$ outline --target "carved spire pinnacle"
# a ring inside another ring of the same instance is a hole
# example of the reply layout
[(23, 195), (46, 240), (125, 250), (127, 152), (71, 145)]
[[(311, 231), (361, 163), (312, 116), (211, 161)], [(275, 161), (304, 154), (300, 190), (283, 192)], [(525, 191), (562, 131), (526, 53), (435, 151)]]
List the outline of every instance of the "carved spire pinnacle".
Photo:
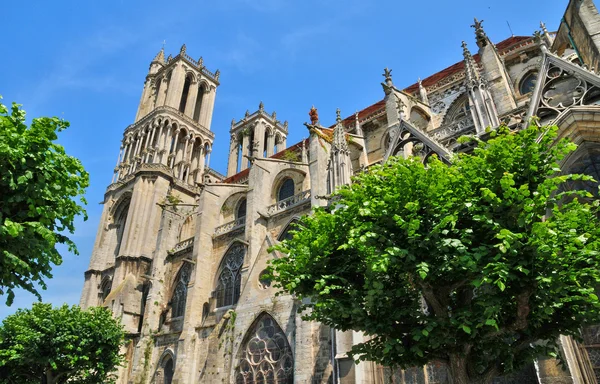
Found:
[(391, 87), (393, 85), (391, 71), (392, 73), (392, 69), (390, 69), (386, 67), (385, 69), (384, 67), (384, 73), (381, 75), (384, 76), (386, 85)]
[(236, 122), (234, 117), (231, 122), (231, 125), (232, 129), (235, 124)]
[(348, 152), (349, 150), (345, 135), (346, 135), (344, 127), (342, 123), (341, 113), (339, 107), (336, 111), (336, 125), (334, 129), (333, 136), (332, 147), (332, 151), (336, 150), (341, 151)]
[(262, 111), (260, 112), (264, 111), (264, 104), (262, 100), (261, 100), (259, 104), (259, 111)]
[(545, 23), (541, 22), (540, 23), (540, 27), (542, 31), (542, 39), (540, 40), (544, 40), (546, 47), (551, 47), (554, 41), (554, 39), (550, 34), (547, 29)]
[(548, 33), (548, 31), (544, 22), (540, 21), (540, 27), (543, 33)]
[(405, 105), (404, 103), (398, 94), (395, 94), (396, 98), (396, 107), (398, 114), (399, 119), (402, 120), (404, 117), (404, 109)]
[(488, 41), (488, 39), (482, 24), (484, 20), (479, 21), (477, 18), (474, 18), (474, 24), (470, 26), (473, 27), (475, 30), (476, 39), (477, 45), (481, 48), (487, 45)]
[(463, 41), (462, 44), (464, 61), (465, 65), (465, 73), (468, 86), (473, 86), (482, 82), (483, 80), (479, 71), (479, 69), (476, 63), (467, 46), (466, 42)]
[(548, 47), (547, 46), (548, 42), (545, 36), (539, 31), (534, 31), (533, 35), (534, 39), (535, 42), (540, 46), (540, 50), (543, 52), (547, 52), (548, 51)]
[(203, 57), (201, 55), (200, 58), (198, 60), (198, 65), (200, 68), (204, 67), (203, 61)]
[(181, 47), (180, 51), (180, 55), (185, 55), (186, 53), (186, 46), (184, 43)]
[(164, 57), (164, 46), (158, 53), (153, 60), (153, 62), (157, 62), (164, 63), (165, 58)]

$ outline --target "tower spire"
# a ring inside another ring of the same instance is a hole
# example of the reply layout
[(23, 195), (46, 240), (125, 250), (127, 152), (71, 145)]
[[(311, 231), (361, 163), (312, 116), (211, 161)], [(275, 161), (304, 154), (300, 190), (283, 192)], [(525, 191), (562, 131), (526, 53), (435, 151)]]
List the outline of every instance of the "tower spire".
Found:
[(462, 41), (463, 54), (465, 66), (465, 72), (467, 84), (471, 87), (482, 82), (483, 80), (478, 67), (470, 51), (469, 50), (465, 41)]
[(157, 62), (164, 63), (165, 58), (164, 57), (164, 45), (159, 52), (157, 54), (153, 60), (153, 62)]
[(340, 109), (336, 109), (336, 125), (334, 129), (329, 161), (328, 166), (328, 193), (331, 193), (341, 186), (350, 184), (350, 177), (352, 173), (352, 167), (349, 148), (346, 139), (346, 135), (342, 121)]

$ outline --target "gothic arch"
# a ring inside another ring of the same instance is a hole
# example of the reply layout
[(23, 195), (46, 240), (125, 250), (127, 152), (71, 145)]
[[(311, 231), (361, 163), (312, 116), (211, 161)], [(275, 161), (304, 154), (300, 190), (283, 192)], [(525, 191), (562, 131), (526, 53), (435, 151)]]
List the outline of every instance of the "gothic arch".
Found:
[(291, 236), (292, 235), (288, 232), (291, 230), (298, 230), (297, 225), (300, 221), (300, 217), (296, 216), (294, 216), (294, 217), (290, 219), (280, 232), (277, 238), (278, 241), (282, 241), (290, 238)]
[(454, 100), (450, 105), (446, 111), (444, 115), (443, 120), (441, 126), (447, 125), (453, 122), (470, 116), (470, 106), (467, 92), (464, 92)]
[(100, 306), (104, 305), (104, 303), (109, 295), (112, 289), (112, 277), (107, 275), (103, 277), (99, 287), (99, 304)]
[(115, 231), (116, 239), (114, 252), (114, 256), (117, 257), (120, 251), (124, 233), (128, 218), (131, 200), (131, 192), (128, 191), (120, 196), (120, 197), (115, 203), (112, 208), (111, 217), (112, 225), (108, 228), (112, 227)]
[(246, 252), (246, 246), (243, 242), (234, 240), (225, 253), (222, 259), (217, 272), (215, 280), (215, 286), (216, 308), (232, 306), (238, 303), (241, 291), (241, 269), (244, 263)]
[(164, 351), (158, 361), (158, 366), (157, 371), (158, 375), (157, 379), (156, 384), (171, 384), (175, 368), (175, 355), (170, 348)]
[(272, 202), (276, 202), (280, 200), (279, 197), (281, 188), (286, 181), (291, 179), (294, 184), (294, 192), (292, 195), (296, 194), (300, 192), (305, 189), (306, 172), (298, 169), (290, 168), (286, 168), (277, 174), (274, 179), (272, 186), (271, 198)]
[(188, 288), (191, 272), (191, 265), (185, 261), (180, 268), (173, 283), (170, 303), (171, 305), (171, 318), (182, 317), (185, 313), (185, 309), (187, 298)]
[(184, 221), (181, 226), (178, 238), (178, 241), (183, 241), (188, 239), (194, 236), (195, 228), (195, 215), (193, 214), (189, 214)]
[(262, 383), (293, 384), (294, 359), (291, 346), (283, 330), (272, 316), (266, 312), (261, 312), (249, 328), (238, 352), (238, 362), (235, 368), (235, 384)]

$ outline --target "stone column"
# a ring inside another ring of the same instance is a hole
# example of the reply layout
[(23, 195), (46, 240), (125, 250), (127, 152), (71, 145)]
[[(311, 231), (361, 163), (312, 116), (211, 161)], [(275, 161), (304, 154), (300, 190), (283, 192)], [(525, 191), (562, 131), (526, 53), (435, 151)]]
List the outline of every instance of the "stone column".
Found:
[(248, 133), (243, 136), (242, 145), (242, 155), (240, 171), (242, 171), (248, 168), (248, 159), (247, 157), (249, 153), (249, 141), (250, 137)]
[(252, 147), (256, 150), (252, 155), (258, 158), (263, 158), (264, 148), (266, 143), (264, 142), (265, 130), (265, 124), (262, 120), (261, 122), (257, 123), (254, 130), (254, 141), (258, 144)]
[(273, 131), (268, 137), (267, 140), (267, 157), (271, 157), (274, 153), (275, 141), (275, 136)]
[(203, 183), (204, 165), (205, 161), (204, 160), (205, 153), (204, 152), (204, 145), (200, 146), (200, 150), (198, 158), (198, 170), (196, 174), (196, 179), (194, 180), (198, 183)]
[(184, 114), (189, 117), (193, 119), (193, 117), (196, 101), (198, 90), (199, 83), (195, 80), (193, 80), (190, 84), (190, 86), (188, 92), (186, 104)]
[(228, 164), (227, 176), (231, 176), (237, 173), (237, 166), (239, 159), (239, 148), (238, 150), (239, 144), (236, 135), (232, 133), (230, 140), (230, 146)]
[(119, 151), (117, 160), (113, 176), (111, 184), (112, 183), (114, 183), (118, 178), (118, 172), (119, 166), (121, 162), (123, 151), (124, 148), (123, 145), (121, 145)]
[(200, 118), (200, 124), (207, 129), (210, 129), (212, 119), (212, 115), (215, 101), (216, 89), (211, 86), (205, 95), (205, 100), (204, 98)]
[(181, 100), (183, 88), (185, 80), (185, 70), (179, 62), (174, 68), (172, 72), (167, 93), (166, 101), (165, 105), (169, 106), (173, 108), (178, 109), (180, 100)]
[(168, 88), (169, 88), (169, 83), (164, 75), (160, 81), (161, 81), (160, 87), (157, 89), (158, 95), (157, 93), (156, 99), (155, 108), (161, 106), (165, 104), (166, 97)]

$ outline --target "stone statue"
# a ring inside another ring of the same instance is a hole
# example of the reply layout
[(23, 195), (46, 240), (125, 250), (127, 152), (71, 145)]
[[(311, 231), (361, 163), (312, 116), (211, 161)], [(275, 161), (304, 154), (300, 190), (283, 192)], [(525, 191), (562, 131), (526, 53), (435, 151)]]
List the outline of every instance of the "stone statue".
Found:
[(318, 112), (314, 105), (310, 108), (309, 114), (311, 122), (312, 125), (316, 125), (318, 123), (319, 119)]

